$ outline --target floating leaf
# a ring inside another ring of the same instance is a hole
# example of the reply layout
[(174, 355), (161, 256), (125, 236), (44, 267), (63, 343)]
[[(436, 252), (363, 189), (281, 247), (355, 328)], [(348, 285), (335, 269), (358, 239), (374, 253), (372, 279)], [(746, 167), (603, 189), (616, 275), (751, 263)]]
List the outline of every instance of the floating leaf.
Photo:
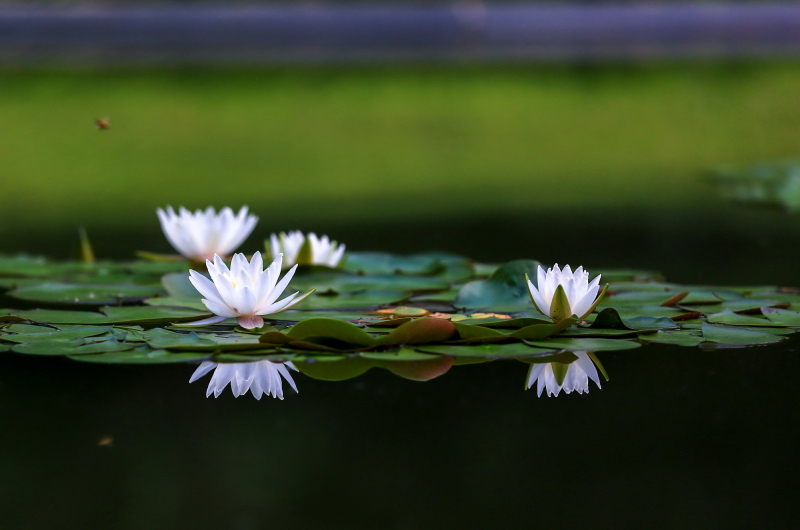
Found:
[(414, 276), (390, 275), (381, 275), (361, 276), (341, 271), (323, 274), (316, 274), (294, 277), (288, 289), (292, 291), (305, 291), (315, 288), (321, 293), (331, 292), (340, 293), (370, 290), (377, 291), (398, 291), (419, 292), (442, 291), (450, 288), (450, 284), (435, 278)]
[(593, 352), (602, 351), (625, 350), (639, 348), (641, 344), (627, 340), (617, 340), (598, 338), (552, 338), (547, 340), (535, 341), (529, 341), (528, 344), (538, 347), (574, 351), (582, 351)]
[(140, 301), (153, 296), (161, 292), (160, 286), (156, 286), (121, 284), (122, 285), (93, 284), (43, 283), (38, 285), (18, 288), (9, 292), (8, 296), (24, 300), (39, 302), (72, 304), (76, 303), (85, 304), (110, 304), (129, 301)]
[(267, 318), (272, 320), (292, 322), (299, 322), (315, 318), (331, 318), (346, 321), (364, 321), (369, 320), (371, 323), (379, 321), (382, 317), (371, 311), (360, 312), (342, 311), (306, 311), (290, 310), (272, 316)]
[(765, 318), (760, 318), (736, 314), (730, 309), (726, 309), (719, 313), (708, 315), (708, 322), (713, 323), (742, 326), (758, 327), (761, 326), (768, 327), (775, 326), (779, 327), (783, 325), (777, 324)]
[(343, 267), (345, 270), (367, 274), (396, 274), (419, 275), (433, 275), (442, 271), (445, 267), (438, 255), (422, 254), (403, 256), (378, 252), (350, 252)]
[(761, 310), (764, 316), (770, 321), (777, 325), (793, 327), (800, 327), (800, 312), (791, 311), (782, 309), (763, 307)]
[(39, 325), (23, 324), (13, 323), (3, 327), (3, 331), (10, 333), (24, 334), (33, 333), (44, 333), (53, 332), (57, 330), (49, 326)]
[(606, 308), (599, 313), (591, 325), (591, 328), (622, 328), (630, 330), (643, 330), (662, 329), (677, 328), (677, 325), (671, 319), (664, 317), (639, 316), (628, 319), (623, 319), (615, 308)]
[(207, 307), (202, 302), (200, 298), (193, 297), (193, 298), (186, 297), (166, 296), (164, 297), (159, 297), (144, 299), (144, 303), (150, 306), (175, 307), (191, 309), (198, 311), (208, 311)]
[(83, 355), (131, 350), (135, 348), (135, 344), (120, 342), (113, 338), (109, 338), (100, 342), (88, 343), (81, 339), (65, 341), (41, 342), (37, 342), (26, 344), (17, 344), (11, 349), (16, 353), (38, 355), (63, 355), (78, 356)]
[(332, 362), (307, 361), (294, 363), (298, 370), (302, 373), (312, 378), (327, 381), (340, 381), (355, 378), (375, 366), (375, 362), (371, 360), (357, 357), (351, 358), (341, 358)]
[(659, 332), (639, 335), (639, 339), (650, 342), (665, 344), (671, 344), (681, 346), (688, 346), (692, 347), (697, 346), (704, 341), (704, 337), (695, 335), (685, 331), (657, 331)]
[(460, 357), (478, 357), (498, 359), (503, 358), (534, 357), (539, 357), (544, 358), (555, 353), (557, 348), (535, 347), (520, 343), (514, 343), (512, 344), (492, 344), (470, 345), (437, 345), (419, 346), (414, 349), (421, 352)]
[(720, 344), (739, 345), (759, 345), (773, 343), (783, 340), (783, 337), (757, 331), (748, 330), (735, 327), (703, 323), (702, 327), (703, 337), (708, 341)]
[(408, 322), (395, 329), (387, 335), (379, 339), (379, 343), (384, 345), (407, 344), (422, 344), (445, 341), (452, 337), (456, 333), (456, 329), (452, 323), (446, 320), (432, 317), (426, 317)]
[(357, 346), (370, 346), (375, 344), (376, 340), (367, 333), (357, 326), (340, 320), (325, 318), (317, 318), (303, 321), (292, 327), (286, 335), (293, 340), (307, 341), (315, 339), (330, 339)]
[(41, 342), (52, 343), (72, 340), (101, 335), (110, 331), (112, 327), (83, 327), (65, 331), (55, 331), (27, 333), (0, 336), (0, 340), (18, 343), (28, 343)]
[(468, 283), (462, 288), (454, 303), (458, 307), (480, 308), (505, 304), (522, 305), (532, 310), (534, 305), (530, 302), (528, 288), (525, 279), (526, 274), (535, 277), (536, 271), (540, 263), (533, 260), (516, 260), (507, 263), (498, 268), (488, 279)]
[(366, 291), (358, 293), (341, 294), (332, 296), (316, 293), (308, 298), (300, 304), (302, 310), (337, 309), (353, 309), (370, 308), (383, 305), (388, 305), (401, 302), (405, 300), (409, 297), (408, 293), (393, 291)]
[(141, 306), (109, 306), (101, 309), (112, 323), (153, 323), (182, 322), (198, 320), (210, 316), (210, 314), (207, 310), (202, 312), (186, 308), (155, 307)]
[(174, 353), (163, 350), (138, 349), (129, 351), (91, 355), (83, 354), (68, 358), (84, 362), (115, 364), (164, 364), (194, 362), (207, 359), (210, 355), (207, 353)]

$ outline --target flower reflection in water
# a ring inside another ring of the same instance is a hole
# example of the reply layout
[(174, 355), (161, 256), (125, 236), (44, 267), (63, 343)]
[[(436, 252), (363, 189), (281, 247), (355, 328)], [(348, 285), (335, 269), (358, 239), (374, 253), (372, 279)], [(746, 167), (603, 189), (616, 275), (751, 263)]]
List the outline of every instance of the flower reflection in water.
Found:
[(217, 363), (206, 361), (199, 366), (190, 379), (190, 384), (213, 370), (214, 372), (205, 395), (208, 397), (213, 393), (217, 398), (229, 383), (235, 398), (246, 393), (250, 390), (253, 396), (258, 400), (264, 395), (271, 395), (283, 400), (282, 376), (297, 393), (297, 388), (287, 368), (298, 371), (291, 362), (281, 363), (264, 360), (254, 362), (242, 363)]
[(593, 380), (601, 389), (600, 379), (596, 368), (590, 355), (586, 352), (578, 351), (574, 353), (577, 359), (569, 364), (555, 362), (532, 364), (529, 371), (527, 382), (527, 388), (531, 388), (537, 381), (537, 395), (541, 396), (546, 387), (548, 396), (557, 396), (562, 389), (568, 394), (574, 390), (580, 393), (589, 392), (589, 379)]

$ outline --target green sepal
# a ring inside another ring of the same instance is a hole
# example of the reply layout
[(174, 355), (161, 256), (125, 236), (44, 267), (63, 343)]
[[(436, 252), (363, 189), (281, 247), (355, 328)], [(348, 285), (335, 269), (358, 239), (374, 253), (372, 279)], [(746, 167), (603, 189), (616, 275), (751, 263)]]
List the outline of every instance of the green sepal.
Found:
[(526, 287), (528, 291), (530, 299), (534, 306), (541, 314), (546, 315), (546, 314), (542, 309), (538, 307), (530, 289), (530, 282), (531, 284), (529, 277), (527, 273), (525, 273), (526, 285)]
[(303, 244), (300, 249), (297, 256), (296, 264), (301, 265), (313, 265), (313, 253), (310, 238), (305, 237)]
[(84, 227), (80, 227), (78, 231), (79, 231), (81, 258), (84, 263), (95, 263), (95, 255), (87, 233)]
[(604, 288), (600, 294), (586, 313), (580, 317), (581, 321), (587, 317), (592, 314), (604, 297), (609, 287), (609, 284), (606, 284)]
[(587, 352), (587, 354), (595, 364), (596, 366), (600, 371), (604, 377), (607, 382), (609, 379), (608, 375), (604, 367), (600, 361), (595, 354), (591, 352)]
[[(529, 390), (533, 385), (534, 384), (528, 385), (530, 378), (531, 372), (533, 369), (535, 365), (535, 363), (531, 363), (530, 362), (528, 371), (524, 382), (525, 388), (525, 390)], [(526, 277), (527, 279), (527, 274)]]
[(555, 362), (551, 364), (557, 384), (560, 386), (562, 386), (568, 371), (569, 364), (564, 364)]
[(559, 285), (556, 290), (553, 297), (550, 308), (550, 315), (554, 322), (558, 323), (562, 320), (572, 316), (572, 310), (566, 293), (562, 285)]

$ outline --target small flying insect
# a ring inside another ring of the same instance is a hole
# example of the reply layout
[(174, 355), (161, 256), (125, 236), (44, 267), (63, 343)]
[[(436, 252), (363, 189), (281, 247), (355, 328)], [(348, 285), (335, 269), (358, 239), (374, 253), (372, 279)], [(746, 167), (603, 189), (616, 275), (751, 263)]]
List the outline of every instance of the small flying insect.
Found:
[(108, 130), (110, 127), (110, 120), (109, 116), (104, 118), (95, 120), (95, 127), (99, 130)]

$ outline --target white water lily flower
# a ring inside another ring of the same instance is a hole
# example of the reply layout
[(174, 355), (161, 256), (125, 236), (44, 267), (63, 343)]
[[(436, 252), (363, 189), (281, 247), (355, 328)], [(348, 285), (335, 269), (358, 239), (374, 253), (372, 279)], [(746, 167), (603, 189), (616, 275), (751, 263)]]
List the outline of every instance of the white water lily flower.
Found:
[(299, 291), (279, 301), (276, 301), (288, 285), (294, 274), (296, 266), (289, 270), (278, 283), (278, 279), (281, 271), (282, 255), (279, 254), (267, 269), (262, 271), (263, 261), (260, 252), (256, 252), (249, 263), (242, 253), (233, 256), (230, 270), (220, 256), (214, 255), (214, 262), (206, 261), (211, 280), (194, 270), (190, 270), (190, 280), (196, 289), (205, 297), (202, 301), (207, 308), (217, 316), (208, 319), (184, 324), (195, 326), (214, 324), (229, 318), (237, 318), (239, 325), (247, 329), (257, 328), (263, 326), (263, 319), (261, 315), (269, 315), (281, 312), (294, 306), (311, 294), (313, 290), (298, 298)]
[(546, 387), (548, 396), (557, 396), (562, 389), (568, 394), (575, 390), (580, 394), (589, 392), (589, 378), (601, 388), (600, 380), (597, 370), (587, 352), (576, 351), (577, 360), (566, 366), (566, 373), (562, 385), (558, 384), (554, 369), (563, 369), (563, 363), (550, 363), (532, 364), (528, 375), (527, 388), (538, 382), (537, 395), (541, 396)]
[(156, 209), (164, 233), (171, 244), (179, 253), (190, 259), (203, 260), (213, 258), (215, 254), (228, 256), (241, 245), (253, 230), (258, 220), (256, 216), (249, 214), (247, 206), (243, 206), (236, 216), (229, 207), (224, 208), (217, 214), (212, 206), (203, 211), (198, 209), (193, 213), (182, 207), (177, 215), (169, 205), (166, 210)]
[[(555, 319), (565, 318), (565, 316), (576, 315), (584, 319), (594, 308), (599, 289), (600, 275), (596, 276), (589, 284), (589, 273), (580, 267), (573, 272), (568, 264), (561, 270), (557, 264), (545, 272), (540, 265), (537, 270), (537, 280), (538, 288), (527, 278), (527, 283), (531, 298), (539, 311), (545, 315)], [(553, 299), (559, 286), (561, 286), (568, 302), (568, 307), (559, 309), (569, 314), (557, 314), (553, 303)]]
[(205, 361), (200, 365), (190, 378), (190, 384), (215, 369), (206, 393), (207, 398), (213, 393), (217, 398), (229, 383), (235, 397), (246, 394), (249, 389), (253, 395), (258, 401), (264, 395), (271, 395), (282, 400), (283, 395), (281, 375), (287, 381), (294, 390), (298, 392), (297, 388), (287, 368), (297, 371), (296, 367), (290, 362), (278, 363), (264, 360), (256, 362), (240, 363), (217, 363)]
[[(345, 252), (345, 245), (332, 241), (325, 235), (319, 237), (314, 233), (309, 233), (307, 237), (300, 231), (292, 231), (288, 233), (272, 234), (270, 238), (270, 250), (273, 257), (282, 252), (285, 257), (285, 268), (298, 263), (305, 265), (323, 265), (337, 268)], [(301, 258), (300, 253), (307, 240), (310, 247), (310, 257)], [(309, 263), (304, 260), (310, 259)]]

